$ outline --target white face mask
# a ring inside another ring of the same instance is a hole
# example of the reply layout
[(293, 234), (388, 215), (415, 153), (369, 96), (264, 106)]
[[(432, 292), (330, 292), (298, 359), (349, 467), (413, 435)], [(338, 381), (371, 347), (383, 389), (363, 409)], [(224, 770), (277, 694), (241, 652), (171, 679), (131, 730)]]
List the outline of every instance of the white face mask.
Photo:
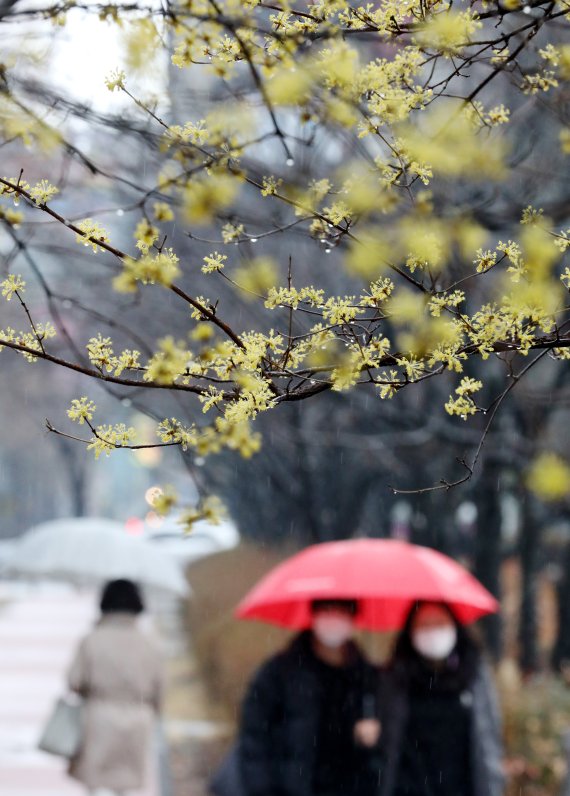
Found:
[(412, 632), (411, 637), (412, 644), (415, 650), (421, 655), (427, 659), (437, 661), (445, 660), (453, 650), (457, 642), (457, 629), (452, 625), (447, 626), (419, 629)]
[(315, 615), (312, 625), (312, 629), (315, 636), (322, 644), (330, 648), (339, 648), (353, 637), (354, 629), (354, 625), (352, 619), (344, 614), (323, 613)]

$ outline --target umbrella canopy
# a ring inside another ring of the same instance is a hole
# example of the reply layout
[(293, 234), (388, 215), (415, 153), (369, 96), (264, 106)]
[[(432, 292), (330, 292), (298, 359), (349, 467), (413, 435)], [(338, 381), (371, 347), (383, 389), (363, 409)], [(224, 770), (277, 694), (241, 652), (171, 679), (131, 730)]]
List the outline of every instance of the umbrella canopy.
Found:
[(300, 629), (310, 627), (310, 602), (316, 599), (359, 599), (360, 607), (357, 622), (361, 627), (372, 630), (398, 629), (402, 627), (409, 611), (416, 600), (438, 601), (448, 604), (460, 622), (467, 623), (498, 609), (498, 602), (467, 570), (445, 555), (428, 548), (394, 540), (359, 539), (341, 542), (326, 543), (309, 547), (276, 567), (254, 587), (237, 608), (237, 616), (246, 619), (256, 619), (287, 627)]
[(9, 571), (23, 575), (67, 580), (74, 583), (99, 584), (108, 580), (127, 578), (143, 585), (183, 596), (188, 593), (189, 587), (180, 567), (173, 558), (144, 539), (127, 534), (123, 523), (97, 518), (71, 518), (43, 523), (27, 531), (14, 547), (7, 563)]

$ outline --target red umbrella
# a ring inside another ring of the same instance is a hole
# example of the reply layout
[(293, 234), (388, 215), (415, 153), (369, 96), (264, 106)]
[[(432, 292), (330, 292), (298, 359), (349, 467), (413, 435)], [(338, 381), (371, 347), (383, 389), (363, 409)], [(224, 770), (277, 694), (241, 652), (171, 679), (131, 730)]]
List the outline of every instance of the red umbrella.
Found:
[(401, 629), (411, 607), (416, 600), (438, 601), (448, 604), (460, 622), (467, 624), (486, 614), (497, 612), (498, 604), (494, 597), (463, 567), (448, 557), (432, 549), (395, 540), (359, 539), (311, 546), (274, 568), (242, 600), (236, 611), (238, 618), (256, 619), (291, 628), (303, 629), (310, 626), (310, 602), (316, 599), (359, 599), (361, 607), (357, 623), (363, 628), (371, 630)]

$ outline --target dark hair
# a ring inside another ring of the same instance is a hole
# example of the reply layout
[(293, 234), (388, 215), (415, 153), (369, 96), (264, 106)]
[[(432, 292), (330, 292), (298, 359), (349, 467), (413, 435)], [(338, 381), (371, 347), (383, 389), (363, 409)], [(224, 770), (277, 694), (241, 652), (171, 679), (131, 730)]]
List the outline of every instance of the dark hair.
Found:
[(141, 613), (144, 609), (144, 604), (138, 586), (132, 581), (125, 579), (119, 579), (107, 582), (103, 589), (100, 602), (100, 609), (103, 614), (116, 613), (127, 613), (135, 615)]
[(392, 659), (392, 667), (399, 679), (403, 680), (408, 686), (421, 686), (427, 682), (431, 683), (433, 672), (430, 666), (415, 649), (411, 640), (411, 631), (414, 617), (420, 607), (427, 604), (437, 604), (446, 610), (454, 623), (457, 631), (457, 643), (454, 651), (446, 661), (444, 669), (439, 677), (440, 683), (444, 690), (462, 690), (470, 685), (477, 671), (481, 655), (481, 651), (479, 645), (471, 633), (460, 623), (449, 605), (435, 601), (416, 601), (410, 610), (403, 628), (397, 639)]
[(353, 617), (357, 616), (359, 609), (358, 601), (353, 599), (345, 599), (327, 598), (325, 599), (316, 599), (311, 601), (311, 613), (313, 614), (323, 610), (336, 609), (343, 611), (349, 614)]

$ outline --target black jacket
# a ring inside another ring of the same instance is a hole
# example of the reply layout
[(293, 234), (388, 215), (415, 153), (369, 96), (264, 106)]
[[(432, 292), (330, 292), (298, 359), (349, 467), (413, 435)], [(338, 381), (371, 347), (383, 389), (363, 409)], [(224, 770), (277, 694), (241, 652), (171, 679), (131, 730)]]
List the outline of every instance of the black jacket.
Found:
[[(469, 751), (473, 775), (472, 796), (502, 796), (504, 785), (504, 777), (502, 767), (502, 753), (501, 724), (497, 698), (489, 669), (483, 661), (479, 659), (468, 688), (471, 704), (471, 747)], [(393, 796), (397, 786), (398, 769), (403, 746), (411, 741), (405, 735), (410, 708), (410, 696), (396, 672), (386, 671), (380, 679), (381, 689), (380, 697), (382, 728), (382, 757), (379, 796)]]
[[(239, 764), (245, 796), (313, 796), (321, 710), (327, 693), (319, 673), (320, 664), (312, 651), (310, 633), (305, 632), (295, 638), (290, 646), (264, 664), (254, 677), (244, 701), (239, 739)], [(356, 645), (351, 645), (350, 657), (351, 687), (355, 689), (353, 704), (362, 706), (365, 699), (377, 691), (378, 671), (365, 660)], [(356, 708), (354, 722), (363, 717), (362, 711)], [(373, 755), (369, 753), (370, 765), (374, 765)]]

